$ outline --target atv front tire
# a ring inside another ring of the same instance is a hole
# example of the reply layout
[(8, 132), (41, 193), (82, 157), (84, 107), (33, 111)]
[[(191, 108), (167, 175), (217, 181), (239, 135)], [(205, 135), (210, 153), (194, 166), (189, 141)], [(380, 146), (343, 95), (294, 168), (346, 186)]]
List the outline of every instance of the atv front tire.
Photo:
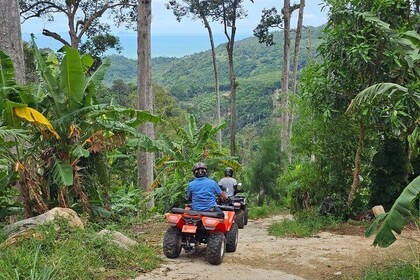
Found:
[(243, 229), (245, 224), (244, 218), (245, 214), (244, 210), (240, 209), (240, 210), (236, 212), (235, 222), (238, 226), (239, 229)]
[(229, 252), (235, 252), (237, 247), (238, 241), (238, 228), (237, 224), (234, 223), (231, 228), (226, 234), (226, 251)]
[(180, 255), (182, 248), (182, 234), (179, 228), (172, 226), (167, 229), (167, 230), (164, 236), (163, 243), (163, 251), (166, 257), (171, 258), (176, 258)]
[(222, 263), (225, 251), (226, 243), (224, 234), (220, 232), (217, 232), (209, 236), (207, 246), (206, 253), (206, 257), (209, 263), (215, 265)]

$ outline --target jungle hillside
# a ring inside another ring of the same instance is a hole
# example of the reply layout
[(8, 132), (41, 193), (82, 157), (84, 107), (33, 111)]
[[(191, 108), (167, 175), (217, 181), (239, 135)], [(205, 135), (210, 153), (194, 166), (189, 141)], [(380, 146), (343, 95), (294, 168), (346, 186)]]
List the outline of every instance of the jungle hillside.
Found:
[[(266, 269), (266, 277), (291, 273), (290, 277), (339, 279), (419, 279), (419, 259), (420, 167), (420, 2), (411, 0), (324, 0), (328, 21), (320, 27), (304, 26), (305, 1), (281, 1), (277, 7), (261, 10), (261, 21), (252, 32), (255, 36), (235, 41), (236, 21), (247, 17), (242, 0), (204, 1), (180, 0), (168, 1), (165, 6), (178, 19), (191, 17), (209, 31), (209, 50), (181, 57), (150, 57), (152, 15), (151, 3), (142, 1), (77, 1), (0, 0), (0, 279), (132, 279), (136, 277), (165, 277), (208, 254), (205, 248), (176, 261), (177, 265), (163, 269), (168, 260), (162, 255), (162, 240), (176, 230), (164, 217), (171, 209), (189, 207), (190, 200), (185, 191), (194, 177), (193, 166), (202, 161), (207, 167), (207, 177), (218, 183), (227, 167), (231, 168), (247, 204), (247, 210), (234, 220), (235, 236), (229, 231), (219, 235), (227, 261), (242, 265), (261, 264), (250, 269)], [(323, 275), (311, 273), (324, 261), (316, 261), (315, 269), (301, 268), (293, 261), (293, 269), (281, 267), (282, 257), (290, 259), (297, 245), (322, 252), (324, 239), (333, 247), (337, 238), (352, 241), (366, 251), (379, 258), (383, 255), (375, 249), (391, 249), (394, 254), (379, 265), (364, 259), (343, 275), (321, 268)], [(63, 43), (59, 50), (38, 47), (35, 35), (28, 41), (21, 40), (21, 22), (41, 17), (54, 21), (54, 16), (65, 18), (68, 24), (68, 39), (51, 29), (43, 29), (42, 34)], [(114, 25), (135, 28), (137, 35), (138, 59), (130, 59), (120, 55), (104, 55), (108, 49), (120, 49), (118, 37), (111, 32), (110, 20)], [(223, 25), (228, 42), (213, 46), (210, 23)], [(186, 249), (190, 243), (176, 235), (174, 250)], [(248, 259), (250, 247), (259, 252), (265, 246), (255, 262)], [(258, 235), (260, 243), (253, 244), (253, 234)], [(291, 25), (291, 16), (296, 15), (299, 19)], [(232, 272), (235, 276), (243, 268), (239, 266)], [(366, 238), (361, 242), (350, 235)]]

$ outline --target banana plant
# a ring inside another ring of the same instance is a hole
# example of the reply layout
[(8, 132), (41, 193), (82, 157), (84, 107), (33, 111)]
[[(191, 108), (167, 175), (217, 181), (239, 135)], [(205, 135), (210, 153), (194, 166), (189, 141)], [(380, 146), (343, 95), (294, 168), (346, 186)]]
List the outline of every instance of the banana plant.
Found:
[(97, 83), (102, 80), (109, 63), (104, 63), (90, 77), (87, 73), (94, 60), (88, 55), (81, 56), (76, 49), (66, 46), (62, 48), (63, 55), (61, 59), (53, 54), (46, 56), (40, 52), (33, 39), (33, 46), (37, 68), (41, 80), (37, 89), (28, 86), (29, 92), (9, 89), (18, 87), (13, 80), (13, 65), (10, 60), (5, 59), (7, 63), (0, 63), (0, 74), (3, 85), (0, 89), (0, 97), (7, 102), (1, 102), (2, 123), (19, 124), (30, 132), (31, 149), (23, 149), (17, 160), (16, 169), (20, 174), (23, 183), (22, 196), (25, 201), (25, 211), (27, 216), (44, 211), (53, 206), (72, 207), (88, 213), (107, 205), (107, 188), (109, 184), (105, 155), (109, 151), (125, 145), (128, 138), (141, 139), (140, 143), (147, 142), (150, 147), (155, 143), (137, 131), (136, 126), (145, 122), (159, 122), (161, 118), (144, 111), (118, 107), (111, 104), (95, 104), (95, 92)]
[(215, 141), (217, 132), (225, 127), (226, 123), (216, 126), (206, 123), (198, 127), (196, 119), (193, 115), (188, 115), (186, 120), (187, 124), (185, 127), (177, 126), (175, 128), (177, 138), (175, 140), (166, 138), (163, 140), (162, 147), (159, 154), (160, 156), (156, 163), (156, 177), (152, 187), (155, 189), (156, 201), (165, 210), (175, 205), (182, 205), (185, 199), (186, 186), (188, 182), (192, 177), (191, 169), (194, 164), (199, 161), (204, 161), (209, 168), (209, 171), (214, 170), (223, 170), (226, 165), (233, 166), (236, 170), (240, 165), (236, 159), (230, 156), (228, 151), (220, 150), (217, 142)]
[(374, 246), (387, 247), (396, 241), (395, 232), (400, 235), (406, 223), (406, 219), (412, 215), (413, 206), (413, 202), (418, 196), (420, 192), (420, 176), (418, 176), (404, 189), (391, 208), (389, 212), (380, 214), (365, 233), (365, 237), (369, 237), (376, 232), (380, 222), (382, 222), (376, 234), (373, 244)]

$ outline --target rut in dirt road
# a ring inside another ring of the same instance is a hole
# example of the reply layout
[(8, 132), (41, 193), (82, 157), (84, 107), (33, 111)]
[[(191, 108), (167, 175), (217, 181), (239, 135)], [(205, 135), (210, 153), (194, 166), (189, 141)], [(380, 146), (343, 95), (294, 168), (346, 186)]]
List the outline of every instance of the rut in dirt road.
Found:
[(256, 279), (297, 280), (304, 280), (304, 278), (289, 274), (283, 271), (264, 267), (259, 265), (260, 261), (258, 258), (264, 254), (264, 249), (258, 249), (261, 242), (272, 243), (274, 239), (267, 234), (267, 228), (273, 219), (266, 220), (250, 221), (244, 229), (239, 230), (239, 242), (236, 252), (230, 253), (225, 253), (223, 263), (215, 266), (208, 263), (205, 257), (206, 245), (201, 246), (197, 252), (193, 251), (188, 253), (182, 252), (180, 256), (176, 259), (169, 259), (163, 256), (165, 263), (159, 268), (149, 273), (139, 276), (134, 280), (159, 279), (175, 279), (179, 280), (196, 279), (231, 279), (252, 280)]

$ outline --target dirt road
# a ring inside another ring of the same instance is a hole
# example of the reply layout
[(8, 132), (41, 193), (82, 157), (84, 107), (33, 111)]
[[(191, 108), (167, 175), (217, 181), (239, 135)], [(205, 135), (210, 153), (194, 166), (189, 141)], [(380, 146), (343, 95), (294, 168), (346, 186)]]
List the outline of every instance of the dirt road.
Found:
[(361, 272), (366, 265), (373, 264), (381, 265), (388, 258), (396, 258), (400, 259), (418, 257), (420, 250), (418, 243), (403, 237), (419, 238), (418, 232), (404, 231), (402, 237), (398, 237), (397, 242), (385, 249), (371, 246), (373, 238), (364, 238), (363, 231), (354, 232), (352, 229), (351, 235), (326, 232), (322, 232), (315, 236), (308, 238), (279, 238), (268, 235), (267, 228), (275, 221), (290, 217), (286, 215), (250, 221), (244, 229), (239, 230), (239, 243), (235, 253), (226, 253), (222, 264), (217, 266), (209, 264), (205, 258), (205, 246), (200, 247), (199, 251), (187, 253), (183, 251), (178, 259), (168, 259), (163, 256), (165, 263), (159, 268), (149, 273), (139, 276), (135, 280), (167, 279), (188, 280), (221, 279), (237, 279), (246, 280), (265, 279), (288, 280), (294, 279), (298, 280), (307, 279), (355, 279), (355, 275)]

